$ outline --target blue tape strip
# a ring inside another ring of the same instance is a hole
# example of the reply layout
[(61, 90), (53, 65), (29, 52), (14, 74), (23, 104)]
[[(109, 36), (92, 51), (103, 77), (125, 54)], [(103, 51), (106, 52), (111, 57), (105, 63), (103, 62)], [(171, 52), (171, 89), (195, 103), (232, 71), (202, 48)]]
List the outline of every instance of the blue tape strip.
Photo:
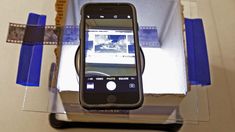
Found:
[(186, 31), (187, 44), (188, 64), (188, 75), (191, 85), (200, 85), (204, 86), (212, 84), (211, 83), (210, 72), (209, 65), (207, 49), (206, 44), (206, 40), (205, 36), (203, 23), (202, 19), (187, 19), (186, 17), (185, 21)]
[[(16, 83), (25, 86), (39, 86), (40, 82), (40, 77), (41, 65), (42, 57), (43, 47), (42, 43), (38, 42), (35, 43), (35, 45), (30, 44), (25, 42), (23, 42), (20, 53), (19, 63), (18, 67), (18, 71)], [(27, 25), (28, 24), (32, 24), (40, 26), (45, 26), (46, 22), (46, 16), (42, 15), (34, 14), (35, 13), (30, 13), (28, 17)]]

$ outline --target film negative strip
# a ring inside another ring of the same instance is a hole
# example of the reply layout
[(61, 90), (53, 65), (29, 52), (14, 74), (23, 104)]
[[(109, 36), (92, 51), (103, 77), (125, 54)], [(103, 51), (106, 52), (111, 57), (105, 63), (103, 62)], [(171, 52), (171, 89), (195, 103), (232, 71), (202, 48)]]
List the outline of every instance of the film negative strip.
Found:
[[(79, 28), (78, 26), (70, 25), (62, 26), (48, 25), (44, 26), (30, 25), (11, 23), (9, 25), (9, 29), (7, 38), (7, 42), (10, 43), (22, 44), (23, 42), (29, 44), (37, 44), (37, 42), (39, 42), (45, 45), (60, 45), (58, 44), (67, 45), (78, 45), (79, 43)], [(147, 48), (159, 48), (160, 46), (158, 35), (157, 28), (152, 26), (142, 26), (140, 27), (139, 28), (139, 42), (142, 48), (146, 47)]]
[(160, 46), (160, 42), (159, 41), (157, 27), (151, 26), (141, 26), (139, 29), (139, 42), (141, 46), (142, 47), (157, 48), (161, 47)]
[(26, 25), (20, 24), (18, 24), (10, 23), (9, 26), (7, 38), (7, 42), (12, 43), (22, 43), (23, 41), (25, 31)]
[[(67, 26), (60, 26), (50, 25), (42, 26), (32, 25), (18, 24), (14, 23), (10, 23), (6, 42), (11, 43), (21, 44), (24, 42), (28, 44), (37, 44), (37, 42), (41, 42), (45, 45), (56, 45), (60, 44), (75, 45), (79, 44), (79, 30), (78, 26), (69, 25)], [(44, 39), (39, 39), (42, 38)]]

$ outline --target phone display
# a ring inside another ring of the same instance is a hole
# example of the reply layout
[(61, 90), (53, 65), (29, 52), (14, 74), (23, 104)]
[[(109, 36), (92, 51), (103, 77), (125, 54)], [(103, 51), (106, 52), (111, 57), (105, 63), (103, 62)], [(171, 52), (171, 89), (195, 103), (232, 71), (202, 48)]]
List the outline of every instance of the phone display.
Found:
[(127, 108), (135, 108), (140, 107), (143, 101), (142, 79), (141, 79), (139, 47), (137, 31), (138, 27), (136, 15), (134, 6), (129, 4), (111, 3), (107, 4), (101, 3), (103, 4), (87, 4), (82, 8), (81, 31), (80, 37), (81, 41), (80, 68), (80, 101), (83, 107), (88, 108)]

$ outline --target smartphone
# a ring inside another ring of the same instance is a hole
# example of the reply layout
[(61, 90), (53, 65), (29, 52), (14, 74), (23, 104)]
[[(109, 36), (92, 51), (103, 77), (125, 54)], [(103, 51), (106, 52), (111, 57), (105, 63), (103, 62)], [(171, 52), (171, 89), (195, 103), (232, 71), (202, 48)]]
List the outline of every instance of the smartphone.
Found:
[(80, 34), (80, 55), (79, 78), (80, 102), (82, 106), (87, 109), (134, 109), (140, 107), (143, 102), (143, 98), (142, 79), (140, 61), (140, 49), (138, 39), (138, 28), (136, 11), (134, 5), (127, 3), (88, 3), (82, 7), (81, 11)]

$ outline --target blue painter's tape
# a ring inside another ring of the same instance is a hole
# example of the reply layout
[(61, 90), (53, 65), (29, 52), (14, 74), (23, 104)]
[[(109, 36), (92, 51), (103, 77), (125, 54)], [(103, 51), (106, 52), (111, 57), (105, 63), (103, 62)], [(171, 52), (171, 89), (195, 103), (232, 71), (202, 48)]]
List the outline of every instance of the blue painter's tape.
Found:
[(209, 85), (211, 84), (210, 71), (208, 57), (206, 42), (203, 23), (202, 19), (185, 19), (186, 32), (187, 44), (188, 64), (188, 75), (191, 85), (200, 85), (204, 86)]
[[(43, 40), (40, 42), (35, 42), (35, 44), (34, 45), (24, 42), (23, 43), (21, 48), (19, 62), (18, 67), (18, 71), (16, 83), (25, 86), (39, 86), (40, 82), (40, 78), (41, 64), (42, 59), (43, 45), (41, 42), (43, 42)], [(31, 24), (41, 26), (45, 26), (46, 22), (46, 16), (42, 15), (34, 14), (35, 13), (30, 13), (28, 17), (28, 19), (27, 24)], [(27, 32), (27, 28), (26, 26), (26, 30)]]

